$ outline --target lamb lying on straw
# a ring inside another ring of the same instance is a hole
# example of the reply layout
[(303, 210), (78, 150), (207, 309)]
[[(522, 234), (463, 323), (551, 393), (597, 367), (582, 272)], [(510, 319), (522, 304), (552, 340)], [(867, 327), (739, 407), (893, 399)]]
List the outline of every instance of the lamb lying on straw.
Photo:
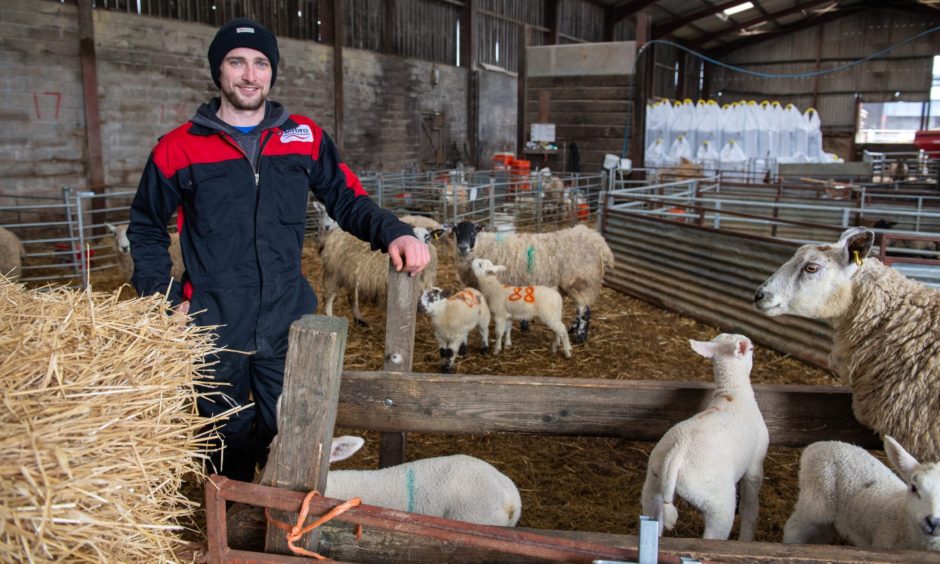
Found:
[(84, 292), (65, 288), (31, 290), (0, 276), (0, 384), (3, 406), (0, 410), (0, 555), (0, 561), (162, 562), (175, 560), (172, 551), (180, 546), (179, 534), (197, 507), (179, 492), (184, 473), (202, 474), (200, 459), (212, 437), (205, 431), (208, 420), (199, 417), (194, 406), (200, 394), (193, 385), (205, 380), (205, 356), (217, 352), (210, 332), (166, 315), (166, 305), (157, 297), (120, 301), (117, 294)]

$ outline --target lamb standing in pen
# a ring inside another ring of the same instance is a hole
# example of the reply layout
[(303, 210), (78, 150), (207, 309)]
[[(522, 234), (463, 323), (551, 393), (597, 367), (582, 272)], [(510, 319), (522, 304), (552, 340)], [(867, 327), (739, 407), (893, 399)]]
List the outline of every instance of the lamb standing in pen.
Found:
[[(367, 325), (359, 309), (359, 299), (379, 300), (384, 298), (387, 291), (389, 263), (388, 254), (373, 251), (369, 244), (341, 230), (334, 229), (325, 236), (321, 252), (323, 267), (324, 293), (324, 306), (326, 315), (333, 316), (333, 303), (341, 288), (348, 292), (354, 320), (359, 325)], [(418, 288), (423, 289), (434, 285), (436, 281), (437, 251), (434, 245), (429, 245), (430, 262), (418, 276)], [(426, 244), (433, 237), (425, 227), (414, 227), (415, 236)]]
[(784, 530), (784, 543), (834, 543), (839, 536), (856, 546), (940, 551), (940, 463), (921, 464), (890, 437), (886, 436), (884, 442), (887, 457), (900, 475), (900, 479), (878, 460), (863, 449), (846, 443), (832, 441), (812, 443), (802, 453), (799, 477), (800, 489), (798, 500)]
[[(515, 526), (521, 516), (521, 499), (518, 489), (512, 480), (485, 461), (469, 456), (460, 454), (419, 460), (377, 470), (329, 470), (324, 496), (341, 499), (361, 497), (363, 503), (393, 509), (484, 525), (503, 526)], [(344, 460), (360, 449), (364, 442), (362, 438), (346, 436), (333, 439), (330, 462)], [(269, 463), (264, 469), (261, 480), (263, 484), (277, 486), (276, 468)], [(276, 450), (277, 438), (271, 443), (271, 454)], [(277, 460), (277, 456), (270, 456), (269, 461)]]
[(0, 275), (8, 277), (17, 276), (21, 274), (22, 266), (22, 256), (26, 255), (21, 240), (14, 233), (4, 228), (0, 227)]
[(418, 309), (430, 316), (436, 339), (439, 345), (442, 362), (441, 372), (452, 373), (456, 354), (464, 354), (469, 333), (475, 328), (479, 329), (482, 342), (481, 351), (484, 355), (488, 350), (488, 328), (490, 320), (490, 313), (485, 297), (476, 289), (466, 288), (452, 296), (440, 288), (432, 287), (424, 290), (419, 300)]
[(786, 314), (830, 321), (833, 328), (833, 344), (829, 360), (830, 367), (852, 388), (853, 412), (858, 420), (881, 434), (893, 436), (917, 458), (931, 460), (940, 460), (940, 427), (931, 423), (940, 411), (940, 313), (940, 292), (908, 278), (869, 255), (875, 235), (865, 228), (852, 228), (844, 232), (838, 242), (830, 245), (804, 245), (755, 292), (754, 300), (756, 308), (771, 317)]
[(753, 347), (749, 338), (739, 335), (721, 334), (709, 342), (690, 341), (693, 350), (705, 357), (713, 359), (716, 388), (706, 409), (693, 417), (679, 423), (670, 429), (657, 444), (651, 453), (641, 499), (643, 514), (660, 516), (661, 528), (673, 529), (678, 516), (673, 502), (676, 494), (703, 512), (705, 523), (704, 538), (727, 540), (731, 532), (735, 511), (735, 486), (741, 481), (741, 523), (739, 539), (748, 541), (753, 539), (759, 508), (758, 496), (763, 477), (763, 462), (769, 443), (768, 432), (754, 395), (749, 378), (752, 365)]
[(552, 353), (556, 352), (558, 344), (562, 344), (565, 358), (571, 358), (571, 345), (562, 320), (563, 309), (561, 295), (556, 289), (545, 286), (535, 286), (515, 287), (503, 284), (497, 279), (497, 274), (506, 270), (506, 266), (493, 264), (489, 259), (475, 258), (472, 262), (472, 267), (495, 323), (495, 347), (494, 352), (498, 354), (501, 350), (504, 335), (507, 349), (511, 344), (511, 319), (526, 321), (537, 318), (555, 332), (552, 348)]
[[(128, 224), (115, 225), (107, 223), (105, 224), (113, 236), (113, 247), (116, 253), (118, 269), (125, 280), (131, 280), (134, 270), (133, 260), (130, 251), (130, 244), (127, 234)], [(171, 259), (171, 277), (176, 280), (181, 280), (185, 268), (182, 259), (179, 238), (179, 233), (174, 232), (170, 234), (169, 252)]]
[(601, 293), (605, 271), (614, 265), (613, 253), (599, 232), (582, 225), (547, 233), (506, 235), (481, 232), (483, 228), (469, 221), (461, 221), (454, 229), (457, 245), (455, 266), (460, 283), (465, 286), (479, 287), (470, 264), (474, 257), (485, 258), (508, 268), (502, 277), (502, 282), (516, 286), (539, 285), (557, 288), (576, 303), (577, 315), (569, 330), (577, 344), (587, 341), (590, 318), (590, 307)]

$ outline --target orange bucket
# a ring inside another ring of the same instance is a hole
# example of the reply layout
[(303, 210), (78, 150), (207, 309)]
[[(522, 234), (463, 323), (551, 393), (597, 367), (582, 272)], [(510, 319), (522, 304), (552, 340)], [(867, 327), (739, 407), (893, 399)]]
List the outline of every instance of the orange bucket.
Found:
[(588, 203), (584, 202), (579, 202), (577, 205), (577, 216), (579, 221), (586, 222), (588, 221), (590, 215), (590, 211)]
[(503, 171), (509, 170), (512, 164), (515, 159), (515, 155), (512, 153), (495, 153), (492, 157), (493, 169)]
[(529, 175), (530, 175), (531, 165), (530, 161), (521, 159), (514, 159), (511, 164), (510, 173), (514, 181), (521, 182), (515, 186), (519, 190), (530, 190)]

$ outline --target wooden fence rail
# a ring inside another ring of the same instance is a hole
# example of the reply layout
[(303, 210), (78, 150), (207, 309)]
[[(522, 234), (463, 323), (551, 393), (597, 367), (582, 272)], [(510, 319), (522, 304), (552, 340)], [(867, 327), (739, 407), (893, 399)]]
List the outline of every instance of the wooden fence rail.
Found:
[[(504, 432), (552, 435), (614, 436), (639, 441), (657, 442), (670, 427), (700, 411), (715, 387), (711, 383), (650, 380), (618, 380), (570, 378), (343, 371), (336, 425), (368, 430), (460, 434)], [(851, 392), (845, 387), (754, 384), (754, 390), (769, 431), (771, 445), (797, 447), (819, 440), (842, 440), (868, 448), (881, 448), (881, 442), (873, 432), (859, 423), (851, 413)]]

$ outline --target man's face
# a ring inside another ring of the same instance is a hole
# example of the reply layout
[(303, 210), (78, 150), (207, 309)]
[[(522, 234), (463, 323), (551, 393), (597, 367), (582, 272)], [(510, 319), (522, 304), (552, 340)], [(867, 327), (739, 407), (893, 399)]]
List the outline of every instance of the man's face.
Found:
[(222, 94), (233, 107), (239, 110), (257, 110), (262, 106), (270, 90), (272, 71), (271, 63), (265, 55), (259, 51), (248, 48), (236, 48), (227, 53), (221, 65), (220, 82)]

